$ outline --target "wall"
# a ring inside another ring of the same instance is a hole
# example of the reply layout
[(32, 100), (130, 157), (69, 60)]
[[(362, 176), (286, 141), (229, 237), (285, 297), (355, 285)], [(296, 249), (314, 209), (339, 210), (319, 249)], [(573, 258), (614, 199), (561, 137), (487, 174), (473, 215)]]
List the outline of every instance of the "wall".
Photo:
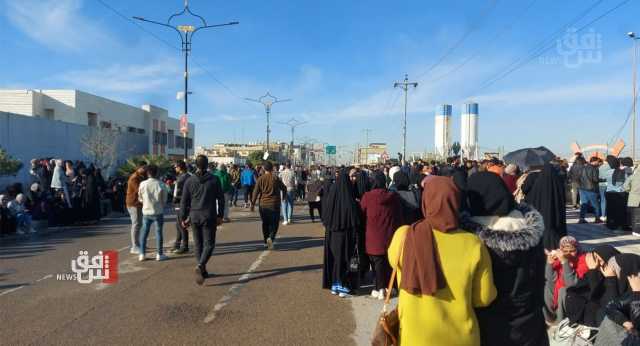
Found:
[[(13, 157), (21, 160), (24, 166), (17, 177), (0, 177), (0, 189), (10, 182), (19, 181), (25, 183), (28, 179), (28, 173), (31, 159), (52, 157), (73, 160), (83, 160), (88, 161), (86, 157), (82, 152), (81, 139), (89, 130), (88, 126), (79, 125), (28, 116), (0, 112), (0, 146)], [(121, 164), (129, 157), (148, 153), (147, 135), (144, 135), (122, 132), (118, 140), (118, 160)]]

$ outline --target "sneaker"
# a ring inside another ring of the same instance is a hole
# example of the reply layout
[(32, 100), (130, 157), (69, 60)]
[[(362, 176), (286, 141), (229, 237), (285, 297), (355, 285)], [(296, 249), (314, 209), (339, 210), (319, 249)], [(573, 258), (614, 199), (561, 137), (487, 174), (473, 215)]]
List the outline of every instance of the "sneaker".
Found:
[(351, 291), (347, 288), (340, 285), (337, 286), (337, 291), (340, 293), (349, 294), (350, 292)]
[(585, 224), (588, 222), (584, 219), (578, 219), (580, 220), (576, 223), (581, 224)]
[(146, 259), (144, 254), (139, 254), (138, 259), (140, 262), (143, 261), (147, 260)]
[(173, 254), (177, 254), (178, 255), (186, 253), (189, 250), (180, 248), (178, 249), (174, 249), (171, 251)]
[(371, 297), (375, 299), (378, 299), (379, 295), (379, 291), (374, 289), (374, 290), (371, 291)]
[(282, 225), (288, 225), (288, 223), (286, 220), (282, 222)]
[(130, 254), (140, 254), (140, 250), (139, 247), (135, 246), (130, 249)]
[(166, 255), (162, 254), (157, 254), (156, 257), (156, 261), (163, 261), (168, 259), (168, 257)]
[(273, 242), (271, 238), (268, 238), (267, 241), (267, 248), (270, 250), (274, 249), (273, 248)]
[(385, 289), (380, 289), (379, 292), (378, 296), (378, 300), (384, 300), (386, 298), (386, 294)]
[(343, 292), (339, 292), (338, 296), (341, 298), (344, 298), (348, 296), (348, 294)]
[(631, 233), (633, 236), (640, 237), (640, 233), (636, 232), (634, 232)]
[(195, 269), (195, 280), (198, 285), (202, 285), (204, 282), (204, 277), (202, 269), (199, 265)]
[(338, 289), (338, 285), (335, 284), (331, 286), (331, 293), (332, 295), (336, 295), (338, 294), (337, 289)]
[(596, 218), (594, 222), (594, 224), (602, 224), (603, 222), (604, 221), (600, 218)]

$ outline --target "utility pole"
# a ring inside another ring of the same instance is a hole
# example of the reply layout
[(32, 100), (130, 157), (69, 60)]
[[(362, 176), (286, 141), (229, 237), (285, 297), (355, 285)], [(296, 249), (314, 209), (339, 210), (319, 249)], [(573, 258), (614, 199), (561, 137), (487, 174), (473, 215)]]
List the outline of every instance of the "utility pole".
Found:
[(307, 121), (300, 121), (294, 118), (293, 118), (285, 122), (277, 122), (280, 124), (289, 126), (291, 131), (291, 139), (290, 146), (289, 155), (292, 165), (296, 166), (295, 165), (294, 148), (293, 149), (294, 143), (294, 139), (295, 131), (296, 127), (307, 123)]
[[(364, 129), (362, 130), (365, 134), (365, 155), (364, 153), (365, 159), (365, 165), (368, 164), (368, 157), (369, 139), (369, 133), (373, 131), (370, 129)], [(361, 164), (361, 162), (357, 162), (360, 164)]]
[(634, 32), (629, 32), (627, 35), (633, 40), (632, 53), (632, 72), (633, 87), (632, 90), (633, 94), (632, 119), (632, 158), (635, 163), (636, 160), (636, 137), (637, 117), (637, 113), (636, 109), (637, 105), (637, 43), (638, 38)]
[(291, 99), (285, 99), (281, 100), (267, 92), (266, 94), (257, 99), (245, 98), (245, 100), (254, 102), (259, 103), (263, 105), (265, 109), (267, 123), (266, 132), (266, 148), (265, 152), (268, 159), (270, 147), (270, 117), (271, 111), (273, 104), (292, 101)]
[[(192, 12), (189, 7), (188, 0), (184, 0), (184, 7), (181, 11), (171, 15), (165, 23), (149, 20), (141, 17), (135, 16), (132, 18), (137, 20), (167, 27), (177, 32), (181, 40), (181, 45), (184, 56), (184, 113), (181, 118), (181, 132), (183, 133), (184, 143), (184, 157), (185, 163), (188, 159), (188, 147), (187, 143), (188, 125), (188, 96), (190, 93), (188, 89), (188, 58), (191, 51), (192, 41), (193, 35), (200, 30), (203, 29), (219, 27), (240, 24), (236, 21), (222, 24), (208, 25), (206, 21), (203, 17)], [(174, 18), (189, 14), (199, 19), (201, 23), (201, 26), (187, 25), (175, 25), (171, 23)]]
[(403, 81), (394, 83), (394, 88), (399, 87), (403, 89), (405, 98), (404, 101), (404, 113), (402, 126), (403, 130), (402, 156), (406, 162), (406, 141), (407, 119), (407, 111), (408, 95), (408, 91), (409, 87), (417, 88), (418, 84), (417, 82), (409, 82), (407, 73)]

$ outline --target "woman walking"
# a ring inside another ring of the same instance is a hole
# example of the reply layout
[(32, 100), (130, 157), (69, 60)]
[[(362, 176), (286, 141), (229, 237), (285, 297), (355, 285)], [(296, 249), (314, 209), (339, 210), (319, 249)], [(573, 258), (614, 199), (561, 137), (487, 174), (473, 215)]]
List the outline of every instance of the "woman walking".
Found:
[(400, 288), (398, 310), (400, 321), (400, 345), (463, 346), (480, 345), (480, 331), (473, 308), (488, 306), (496, 298), (496, 289), (493, 283), (491, 260), (486, 248), (476, 236), (459, 228), (458, 213), (461, 204), (459, 191), (452, 179), (445, 177), (434, 177), (426, 181), (421, 203), (425, 218), (411, 226), (402, 226), (396, 231), (388, 251), (389, 263), (397, 272), (398, 287)]

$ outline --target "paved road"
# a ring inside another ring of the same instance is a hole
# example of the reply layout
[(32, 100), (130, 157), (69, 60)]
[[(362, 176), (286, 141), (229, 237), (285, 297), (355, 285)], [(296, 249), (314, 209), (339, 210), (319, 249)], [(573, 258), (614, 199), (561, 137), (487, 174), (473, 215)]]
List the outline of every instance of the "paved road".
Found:
[[(78, 228), (23, 240), (4, 240), (0, 247), (0, 344), (146, 344), (279, 345), (367, 345), (382, 303), (364, 296), (340, 299), (320, 289), (322, 259), (323, 227), (300, 217), (292, 226), (281, 227), (275, 251), (265, 251), (262, 245), (257, 215), (236, 208), (232, 214), (234, 222), (225, 225), (218, 232), (218, 244), (208, 270), (218, 275), (207, 280), (202, 288), (194, 283), (193, 272), (195, 261), (191, 255), (176, 256), (165, 262), (148, 261), (140, 263), (136, 257), (128, 254), (128, 218), (113, 218), (97, 226)], [(116, 285), (88, 284), (56, 280), (56, 274), (71, 273), (70, 262), (83, 249), (93, 254), (106, 249), (120, 250), (120, 279)], [(606, 231), (602, 226), (570, 224), (570, 232), (588, 244), (608, 242), (626, 251), (640, 252), (640, 239), (632, 236), (619, 236)], [(174, 237), (173, 221), (168, 219), (165, 231), (165, 246), (171, 244)], [(150, 238), (149, 246), (153, 247), (155, 242)], [(299, 214), (307, 214), (299, 206)]]

